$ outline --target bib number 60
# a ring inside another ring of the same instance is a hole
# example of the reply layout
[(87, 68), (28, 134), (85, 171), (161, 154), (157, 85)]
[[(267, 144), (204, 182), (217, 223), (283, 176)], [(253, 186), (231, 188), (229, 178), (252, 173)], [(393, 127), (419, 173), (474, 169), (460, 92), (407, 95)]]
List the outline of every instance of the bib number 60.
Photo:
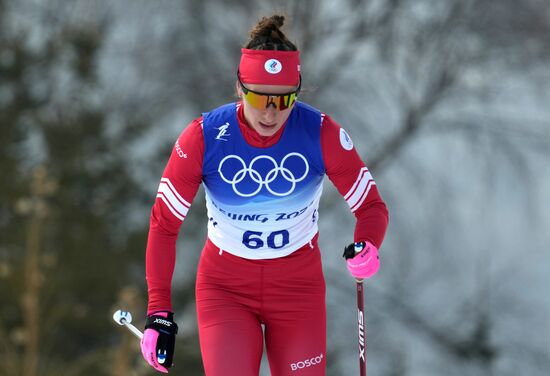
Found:
[(242, 242), (247, 248), (254, 249), (258, 249), (263, 247), (267, 242), (267, 247), (274, 249), (279, 249), (285, 246), (289, 243), (289, 232), (286, 230), (282, 230), (278, 231), (275, 231), (268, 234), (264, 237), (264, 233), (257, 231), (247, 231), (243, 233), (243, 237)]

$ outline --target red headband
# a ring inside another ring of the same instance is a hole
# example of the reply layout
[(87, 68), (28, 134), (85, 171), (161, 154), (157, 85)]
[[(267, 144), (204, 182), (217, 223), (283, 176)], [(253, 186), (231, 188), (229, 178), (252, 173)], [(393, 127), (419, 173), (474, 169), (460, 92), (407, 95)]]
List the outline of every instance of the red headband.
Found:
[(300, 68), (299, 51), (260, 50), (252, 50), (243, 48), (239, 68), (240, 78), (243, 83), (252, 84), (274, 85), (297, 86), (300, 78)]

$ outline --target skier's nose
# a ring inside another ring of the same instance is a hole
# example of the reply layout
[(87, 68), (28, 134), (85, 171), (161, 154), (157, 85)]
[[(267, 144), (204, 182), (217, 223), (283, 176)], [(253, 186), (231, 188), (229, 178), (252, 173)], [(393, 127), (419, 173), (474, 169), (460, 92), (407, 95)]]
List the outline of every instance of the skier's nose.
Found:
[(265, 110), (264, 114), (265, 118), (268, 122), (270, 122), (274, 120), (277, 114), (277, 110), (274, 105), (268, 105), (268, 106)]

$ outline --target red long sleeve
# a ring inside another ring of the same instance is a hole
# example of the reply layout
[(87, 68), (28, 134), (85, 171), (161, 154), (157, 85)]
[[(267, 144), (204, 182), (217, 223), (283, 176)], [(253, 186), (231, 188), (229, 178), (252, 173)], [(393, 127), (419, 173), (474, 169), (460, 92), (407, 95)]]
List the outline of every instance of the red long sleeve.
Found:
[(148, 314), (158, 311), (172, 311), (171, 296), (171, 284), (176, 258), (176, 243), (180, 227), (195, 196), (202, 179), (202, 166), (204, 146), (201, 124), (203, 118), (198, 118), (188, 125), (177, 140), (162, 176), (154, 205), (152, 209), (146, 254), (146, 275), (149, 299), (148, 306)]
[(323, 124), (321, 130), (321, 142), (324, 161), (327, 175), (339, 192), (346, 200), (357, 220), (354, 236), (354, 241), (362, 241), (367, 240), (379, 248), (383, 241), (388, 223), (388, 210), (379, 193), (371, 174), (357, 153), (350, 138), (344, 130), (328, 116), (324, 116)]

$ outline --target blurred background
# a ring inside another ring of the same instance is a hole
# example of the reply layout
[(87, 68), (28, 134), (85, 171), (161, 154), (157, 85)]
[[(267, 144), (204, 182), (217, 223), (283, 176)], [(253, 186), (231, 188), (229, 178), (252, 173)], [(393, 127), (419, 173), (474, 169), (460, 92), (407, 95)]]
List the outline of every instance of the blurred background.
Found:
[[(162, 172), (175, 140), (185, 126), (202, 112), (234, 100), (235, 71), (249, 29), (263, 16), (282, 11), (287, 15), (287, 33), (300, 47), (305, 90), (301, 99), (327, 112), (349, 132), (375, 178), (390, 211), (390, 226), (381, 252), (382, 270), (365, 286), (369, 374), (384, 376), (481, 375), (550, 375), (550, 234), (550, 63), (550, 3), (546, 0), (303, 0), (299, 1), (103, 0), (0, 0), (0, 376), (155, 375), (141, 358), (138, 341), (110, 318), (116, 308), (131, 310), (136, 326), (143, 326), (147, 296), (144, 275), (144, 255), (150, 211)], [(320, 210), (321, 245), (328, 288), (328, 375), (358, 375), (355, 288), (341, 257), (343, 246), (352, 240), (354, 219), (347, 205), (328, 181)], [(202, 375), (194, 301), (195, 271), (206, 231), (203, 191), (199, 192), (180, 233), (173, 297), (179, 329), (174, 375)], [(264, 361), (261, 375), (269, 375)]]

